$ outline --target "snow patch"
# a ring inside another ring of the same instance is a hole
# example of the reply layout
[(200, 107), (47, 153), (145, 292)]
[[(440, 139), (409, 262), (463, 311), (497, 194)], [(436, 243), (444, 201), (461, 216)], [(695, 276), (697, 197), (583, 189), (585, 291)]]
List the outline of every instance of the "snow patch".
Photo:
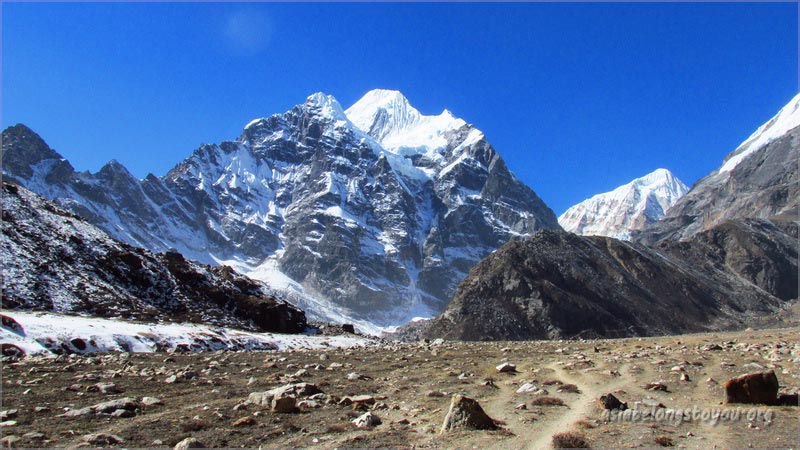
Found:
[(24, 350), (28, 355), (39, 354), (49, 354), (65, 347), (77, 353), (100, 352), (152, 352), (173, 349), (183, 349), (199, 351), (230, 350), (278, 350), (301, 349), (344, 348), (369, 345), (374, 341), (370, 339), (352, 336), (321, 336), (250, 332), (195, 324), (164, 323), (160, 324), (133, 323), (129, 321), (46, 313), (4, 311), (4, 314), (14, 319), (22, 328), (21, 333), (0, 326), (0, 342), (13, 344)]

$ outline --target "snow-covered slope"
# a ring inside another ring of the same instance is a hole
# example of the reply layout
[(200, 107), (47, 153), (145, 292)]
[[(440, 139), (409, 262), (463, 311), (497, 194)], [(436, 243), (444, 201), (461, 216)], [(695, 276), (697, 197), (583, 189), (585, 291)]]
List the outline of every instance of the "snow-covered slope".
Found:
[(194, 351), (238, 350), (275, 350), (345, 348), (370, 345), (370, 339), (353, 336), (333, 336), (295, 335), (251, 332), (196, 324), (172, 324), (138, 323), (127, 321), (37, 312), (16, 312), (4, 311), (3, 324), (0, 328), (0, 343), (14, 345), (28, 355), (61, 353), (67, 351), (73, 353), (117, 352)]
[(532, 190), (516, 179), (479, 130), (445, 112), (438, 116), (423, 116), (397, 91), (372, 91), (345, 111), (332, 96), (318, 93), (285, 113), (251, 121), (237, 140), (202, 146), (163, 177), (134, 178), (120, 164), (111, 162), (96, 174), (79, 173), (25, 126), (12, 127), (3, 132), (3, 173), (105, 229), (112, 237), (159, 252), (174, 248), (190, 258), (209, 264), (223, 263), (296, 296), (311, 317), (338, 321), (345, 317), (372, 327), (392, 327), (417, 317), (429, 317), (443, 310), (455, 287), (477, 261), (513, 237), (559, 226), (553, 213)]
[(20, 309), (159, 322), (190, 322), (252, 330), (297, 333), (305, 332), (307, 327), (305, 313), (280, 300), (264, 285), (247, 278), (226, 267), (209, 267), (189, 261), (178, 253), (155, 254), (112, 239), (100, 229), (22, 187), (4, 180), (2, 184), (2, 239), (0, 243), (0, 260), (2, 267), (2, 306), (4, 310)]
[(778, 138), (785, 135), (794, 128), (800, 126), (800, 92), (772, 118), (760, 127), (734, 151), (727, 156), (723, 164), (718, 170), (719, 173), (726, 173), (731, 171), (745, 159), (761, 148)]
[(571, 207), (560, 216), (558, 220), (563, 229), (581, 235), (596, 235), (628, 240), (631, 236), (631, 231), (643, 229), (647, 225), (661, 219), (669, 209), (690, 189), (669, 171), (665, 169), (658, 169), (648, 175), (634, 180), (609, 192), (598, 194)]

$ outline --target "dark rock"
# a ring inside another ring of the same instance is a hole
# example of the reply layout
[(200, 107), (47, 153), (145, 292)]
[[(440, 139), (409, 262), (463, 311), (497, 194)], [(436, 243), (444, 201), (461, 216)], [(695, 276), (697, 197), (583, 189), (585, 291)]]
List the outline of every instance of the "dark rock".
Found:
[(784, 393), (779, 395), (775, 405), (786, 406), (800, 406), (800, 402), (799, 397), (797, 393), (791, 394)]
[(778, 396), (779, 383), (774, 371), (770, 371), (743, 375), (739, 377), (731, 379), (725, 384), (726, 398), (726, 403), (738, 403), (761, 404), (772, 405), (778, 402)]
[(616, 397), (610, 393), (601, 396), (598, 400), (598, 404), (604, 409), (609, 410), (619, 410), (623, 411), (628, 409), (627, 404), (622, 402)]

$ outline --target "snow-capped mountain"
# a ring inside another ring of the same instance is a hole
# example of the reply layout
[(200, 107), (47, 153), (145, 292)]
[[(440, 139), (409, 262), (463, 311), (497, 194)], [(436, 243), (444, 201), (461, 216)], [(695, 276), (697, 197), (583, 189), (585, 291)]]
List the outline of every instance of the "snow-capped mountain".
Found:
[(564, 230), (582, 235), (597, 235), (629, 240), (632, 230), (640, 230), (663, 217), (669, 209), (690, 189), (668, 170), (658, 169), (651, 173), (636, 179), (609, 192), (598, 194), (567, 209), (558, 219), (559, 223)]
[(418, 316), (431, 316), (443, 309), (456, 285), (477, 261), (511, 238), (559, 227), (554, 214), (537, 196), (511, 173), (480, 131), (447, 112), (427, 117), (412, 107), (401, 93), (376, 89), (345, 111), (332, 96), (317, 93), (287, 112), (249, 122), (238, 140), (202, 146), (162, 177), (150, 175), (139, 181), (118, 163), (112, 161), (95, 174), (79, 173), (33, 132), (20, 124), (3, 132), (3, 174), (97, 224), (115, 238), (159, 252), (172, 248), (200, 262), (229, 265), (248, 275), (292, 294), (313, 319), (359, 319), (381, 326), (396, 326)]
[(649, 243), (665, 240), (686, 240), (694, 235), (731, 219), (754, 218), (773, 220), (797, 220), (800, 197), (800, 180), (798, 172), (798, 162), (800, 158), (800, 94), (797, 94), (773, 117), (761, 126), (748, 138), (732, 152), (726, 156), (721, 166), (697, 182), (688, 193), (671, 208), (665, 217), (641, 232), (634, 233), (634, 239)]

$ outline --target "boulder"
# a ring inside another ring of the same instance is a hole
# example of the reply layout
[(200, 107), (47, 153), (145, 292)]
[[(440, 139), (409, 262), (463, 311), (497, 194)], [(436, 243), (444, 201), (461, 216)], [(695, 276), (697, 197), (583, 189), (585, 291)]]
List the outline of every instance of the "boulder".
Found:
[(609, 410), (613, 410), (617, 409), (623, 411), (628, 409), (627, 404), (622, 402), (612, 394), (610, 392), (609, 394), (603, 395), (598, 399), (598, 402), (603, 409)]
[(725, 384), (726, 398), (726, 403), (768, 404), (766, 405), (777, 404), (778, 396), (779, 383), (774, 371), (745, 374), (739, 377), (731, 379)]
[(457, 394), (451, 398), (451, 402), (449, 410), (445, 418), (440, 432), (445, 433), (449, 431), (462, 428), (467, 429), (489, 430), (498, 428), (496, 422), (488, 416), (476, 400)]

